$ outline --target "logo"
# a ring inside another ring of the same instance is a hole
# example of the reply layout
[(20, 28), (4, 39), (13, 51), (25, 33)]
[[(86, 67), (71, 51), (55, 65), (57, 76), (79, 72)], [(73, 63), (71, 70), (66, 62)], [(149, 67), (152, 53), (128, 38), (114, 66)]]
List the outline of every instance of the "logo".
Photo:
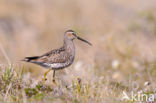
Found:
[(154, 102), (155, 98), (154, 93), (140, 93), (142, 92), (135, 93), (132, 91), (129, 96), (125, 91), (123, 91), (123, 95), (121, 100), (124, 101), (129, 101), (142, 102)]

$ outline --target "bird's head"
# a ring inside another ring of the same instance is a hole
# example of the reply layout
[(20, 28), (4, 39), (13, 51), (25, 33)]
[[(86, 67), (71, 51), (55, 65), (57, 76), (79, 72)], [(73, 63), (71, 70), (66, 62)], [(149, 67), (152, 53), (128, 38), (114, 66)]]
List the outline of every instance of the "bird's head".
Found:
[(75, 32), (72, 30), (68, 30), (66, 31), (64, 37), (65, 35), (65, 39), (72, 40), (77, 39), (89, 44), (89, 45), (93, 45), (91, 43), (86, 40), (81, 38), (82, 37), (77, 36)]

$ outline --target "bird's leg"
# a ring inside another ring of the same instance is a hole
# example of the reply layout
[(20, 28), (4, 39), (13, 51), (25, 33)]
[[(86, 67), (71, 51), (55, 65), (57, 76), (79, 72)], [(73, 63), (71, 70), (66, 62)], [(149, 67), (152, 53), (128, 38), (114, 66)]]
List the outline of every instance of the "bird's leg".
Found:
[(53, 76), (52, 81), (55, 85), (56, 84), (55, 79), (55, 70), (53, 70)]
[(50, 69), (44, 73), (43, 83), (44, 82), (48, 79), (46, 79), (47, 74), (52, 70)]

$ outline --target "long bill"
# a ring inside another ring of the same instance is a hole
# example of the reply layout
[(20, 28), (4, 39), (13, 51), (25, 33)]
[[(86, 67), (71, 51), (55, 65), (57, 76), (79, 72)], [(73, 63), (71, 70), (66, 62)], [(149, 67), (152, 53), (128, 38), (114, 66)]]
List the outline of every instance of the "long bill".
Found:
[(86, 40), (82, 39), (81, 37), (77, 36), (77, 39), (87, 43), (92, 46), (92, 44)]

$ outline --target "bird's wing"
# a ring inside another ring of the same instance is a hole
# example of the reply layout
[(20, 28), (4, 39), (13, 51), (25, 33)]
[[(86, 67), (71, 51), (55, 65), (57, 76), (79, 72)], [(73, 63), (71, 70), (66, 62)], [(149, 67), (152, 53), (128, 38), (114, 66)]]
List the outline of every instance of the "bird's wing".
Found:
[(55, 63), (65, 63), (67, 61), (68, 57), (68, 53), (65, 53), (65, 49), (63, 48), (59, 48), (61, 49), (56, 49), (44, 54), (45, 55), (40, 56), (39, 58), (34, 61), (36, 62), (40, 63), (38, 62), (43, 63), (52, 63), (50, 64)]

